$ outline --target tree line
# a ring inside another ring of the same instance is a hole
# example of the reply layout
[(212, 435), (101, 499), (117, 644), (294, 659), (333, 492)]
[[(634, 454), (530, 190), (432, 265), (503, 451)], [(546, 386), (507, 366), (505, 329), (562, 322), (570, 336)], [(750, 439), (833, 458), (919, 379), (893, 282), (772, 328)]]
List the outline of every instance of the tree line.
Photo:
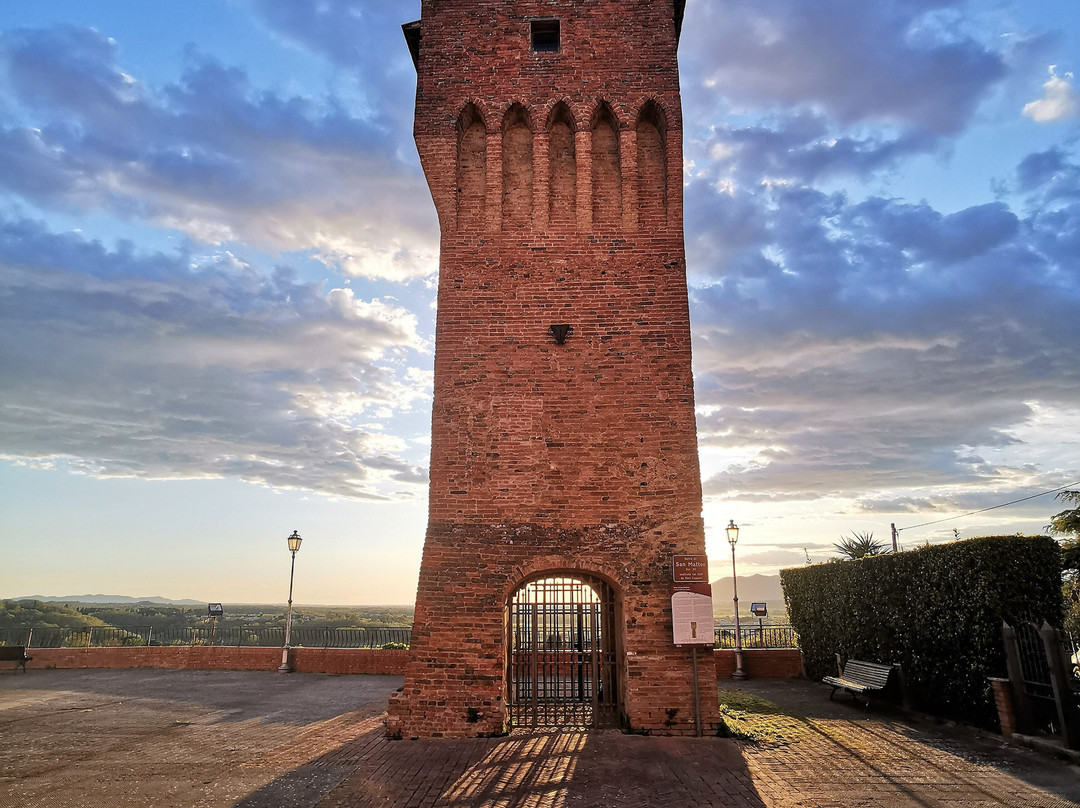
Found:
[[(97, 626), (113, 626), (121, 628), (135, 628), (151, 626), (165, 630), (189, 628), (209, 624), (206, 607), (172, 606), (161, 604), (89, 604), (76, 602), (49, 602), (34, 600), (0, 600), (0, 630), (30, 626), (61, 628), (85, 628)], [(293, 624), (321, 628), (336, 628), (412, 626), (413, 609), (402, 607), (362, 607), (293, 607)], [(224, 615), (216, 620), (220, 628), (235, 626), (260, 627), (283, 627), (285, 623), (284, 607), (255, 604), (225, 604)]]

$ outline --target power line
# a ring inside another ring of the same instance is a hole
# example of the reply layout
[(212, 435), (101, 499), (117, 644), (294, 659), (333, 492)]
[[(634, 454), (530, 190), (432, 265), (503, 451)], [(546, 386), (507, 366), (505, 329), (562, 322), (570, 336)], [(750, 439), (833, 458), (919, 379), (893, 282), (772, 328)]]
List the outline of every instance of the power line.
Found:
[(1008, 502), (974, 511), (968, 513), (896, 529), (898, 533), (903, 530), (918, 528), (963, 518), (985, 512), (1005, 507), (1050, 494), (1056, 493), (1076, 486), (1080, 486), (1080, 480), (1079, 480), (1060, 487), (1028, 496)]

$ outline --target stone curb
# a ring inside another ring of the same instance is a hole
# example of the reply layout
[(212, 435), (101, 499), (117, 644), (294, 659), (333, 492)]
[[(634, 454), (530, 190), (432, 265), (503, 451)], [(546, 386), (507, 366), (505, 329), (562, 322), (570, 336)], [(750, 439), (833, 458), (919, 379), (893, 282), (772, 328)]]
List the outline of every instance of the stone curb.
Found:
[(1067, 749), (1060, 740), (1014, 733), (1009, 742), (1031, 749), (1040, 753), (1068, 761), (1080, 766), (1080, 750)]

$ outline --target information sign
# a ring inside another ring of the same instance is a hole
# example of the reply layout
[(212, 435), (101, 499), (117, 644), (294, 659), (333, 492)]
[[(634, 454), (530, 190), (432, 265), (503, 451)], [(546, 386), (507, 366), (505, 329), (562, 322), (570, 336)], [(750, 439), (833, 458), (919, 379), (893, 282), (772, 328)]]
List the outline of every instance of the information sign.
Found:
[(711, 586), (706, 583), (675, 584), (672, 596), (673, 641), (676, 646), (698, 645), (714, 646), (714, 630)]
[(694, 583), (708, 583), (708, 562), (706, 554), (699, 555), (673, 555), (672, 560), (672, 570), (673, 582), (677, 584)]

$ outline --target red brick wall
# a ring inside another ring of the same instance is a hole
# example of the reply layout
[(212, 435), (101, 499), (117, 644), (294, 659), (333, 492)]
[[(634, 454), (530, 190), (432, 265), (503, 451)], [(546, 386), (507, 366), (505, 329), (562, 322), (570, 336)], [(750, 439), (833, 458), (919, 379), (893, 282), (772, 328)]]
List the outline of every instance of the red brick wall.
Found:
[(1016, 731), (1016, 718), (1010, 681), (1008, 679), (990, 678), (1002, 736), (1009, 740)]
[[(156, 647), (53, 649), (30, 648), (27, 653), (34, 659), (28, 666), (41, 669), (103, 668), (164, 668), (214, 670), (276, 670), (281, 660), (281, 650), (274, 648), (195, 647)], [(292, 651), (292, 663), (298, 672), (345, 674), (403, 674), (409, 655), (406, 651), (369, 649), (311, 649), (299, 648)], [(744, 650), (744, 668), (755, 678), (792, 678), (803, 674), (802, 654), (797, 650), (779, 649), (765, 650)], [(717, 680), (729, 679), (734, 668), (734, 652), (729, 650), (713, 651)], [(999, 704), (1008, 703), (1011, 711), (1011, 700), (999, 698)]]
[[(673, 0), (521, 0), (423, 0), (414, 134), (442, 227), (428, 525), (405, 690), (392, 709), (391, 730), (410, 735), (472, 735), (502, 732), (505, 709), (506, 606), (511, 593), (531, 575), (578, 572), (604, 578), (617, 593), (620, 690), (626, 724), (660, 733), (690, 733), (693, 698), (690, 652), (671, 646), (671, 555), (704, 554), (682, 222), (682, 134)], [(531, 52), (530, 17), (560, 18), (562, 47), (558, 53)], [(701, 684), (707, 730), (718, 722), (712, 683)], [(548, 326), (563, 322), (574, 328), (565, 345), (556, 345)], [(666, 719), (673, 708), (688, 720), (671, 727)], [(484, 717), (468, 724), (469, 710)]]
[[(802, 652), (797, 649), (752, 649), (743, 651), (743, 668), (750, 678), (763, 679), (782, 679), (799, 677), (805, 674)], [(735, 667), (734, 650), (714, 650), (714, 655), (717, 679), (721, 682), (730, 679)]]
[[(33, 659), (27, 667), (34, 668), (163, 668), (209, 670), (276, 670), (281, 662), (281, 648), (209, 647), (191, 646), (171, 647), (152, 646), (78, 649), (52, 649), (30, 648), (27, 652)], [(320, 649), (294, 648), (291, 654), (292, 665), (297, 672), (345, 674), (403, 674), (409, 653), (398, 650), (364, 649)]]

